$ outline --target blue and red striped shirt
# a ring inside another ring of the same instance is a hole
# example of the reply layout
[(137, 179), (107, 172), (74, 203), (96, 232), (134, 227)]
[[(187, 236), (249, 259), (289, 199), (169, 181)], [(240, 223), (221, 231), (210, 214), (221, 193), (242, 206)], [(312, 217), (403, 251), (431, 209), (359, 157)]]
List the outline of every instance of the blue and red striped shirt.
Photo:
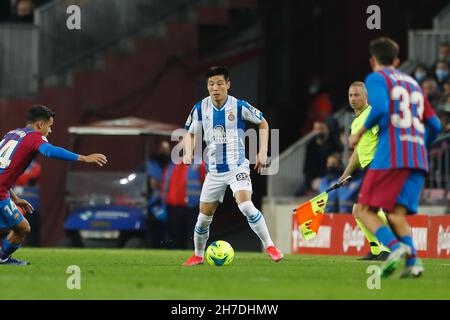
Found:
[(9, 190), (26, 169), (34, 158), (37, 156), (39, 147), (43, 144), (48, 143), (46, 138), (41, 133), (29, 128), (21, 128), (9, 131), (0, 142), (0, 201), (9, 198)]
[(377, 124), (379, 128), (379, 139), (376, 153), (370, 167), (372, 169), (384, 169), (405, 168), (429, 171), (427, 145), (435, 139), (441, 129), (440, 122), (417, 81), (410, 76), (393, 68), (384, 68), (368, 75), (365, 81), (368, 92), (369, 104), (373, 107), (364, 125), (368, 130)]

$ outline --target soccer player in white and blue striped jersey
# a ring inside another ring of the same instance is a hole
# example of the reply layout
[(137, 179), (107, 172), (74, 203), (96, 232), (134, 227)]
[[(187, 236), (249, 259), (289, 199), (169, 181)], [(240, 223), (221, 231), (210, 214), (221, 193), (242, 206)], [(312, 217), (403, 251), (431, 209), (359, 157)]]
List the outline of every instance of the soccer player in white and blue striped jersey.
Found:
[(274, 245), (270, 237), (263, 215), (254, 205), (251, 198), (252, 194), (249, 161), (245, 157), (245, 121), (259, 125), (260, 149), (256, 158), (255, 169), (260, 174), (264, 168), (267, 160), (268, 136), (269, 125), (260, 111), (252, 106), (247, 102), (228, 95), (230, 84), (228, 69), (224, 67), (211, 67), (206, 74), (209, 95), (194, 106), (186, 122), (185, 128), (188, 132), (185, 137), (185, 153), (182, 160), (186, 164), (191, 164), (193, 157), (195, 137), (203, 133), (206, 141), (206, 161), (207, 173), (200, 197), (200, 210), (194, 231), (194, 240), (195, 252), (183, 265), (197, 265), (203, 263), (206, 244), (209, 236), (209, 227), (219, 203), (223, 201), (224, 195), (228, 185), (232, 189), (234, 197), (240, 210), (246, 217), (250, 226), (260, 239), (268, 255), (275, 261), (281, 260), (284, 256)]

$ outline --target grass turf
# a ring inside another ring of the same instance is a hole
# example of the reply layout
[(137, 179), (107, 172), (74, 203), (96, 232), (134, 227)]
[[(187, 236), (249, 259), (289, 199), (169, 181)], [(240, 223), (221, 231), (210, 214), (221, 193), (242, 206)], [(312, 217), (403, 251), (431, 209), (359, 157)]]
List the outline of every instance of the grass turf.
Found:
[[(381, 280), (381, 289), (368, 290), (367, 285), (367, 267), (380, 262), (369, 262), (357, 261), (356, 257), (299, 255), (285, 255), (285, 259), (278, 263), (274, 263), (263, 253), (236, 252), (234, 263), (225, 267), (214, 267), (206, 264), (194, 267), (182, 267), (181, 264), (191, 255), (191, 251), (86, 249), (43, 249), (25, 248), (18, 251), (14, 256), (31, 262), (31, 266), (0, 266), (0, 299), (145, 299), (178, 300), (189, 299), (198, 300), (237, 299), (291, 299), (295, 300), (306, 299), (450, 299), (450, 260), (424, 259), (425, 273), (420, 279), (399, 279), (395, 277)], [(66, 272), (69, 265), (78, 265), (81, 270), (81, 290), (67, 290), (66, 283), (69, 276)]]

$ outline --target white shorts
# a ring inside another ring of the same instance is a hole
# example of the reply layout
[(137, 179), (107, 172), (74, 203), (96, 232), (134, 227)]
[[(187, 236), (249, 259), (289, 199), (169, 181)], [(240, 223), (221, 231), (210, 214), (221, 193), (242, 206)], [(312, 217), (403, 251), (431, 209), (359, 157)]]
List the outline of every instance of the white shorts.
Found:
[(233, 196), (238, 191), (244, 190), (252, 192), (252, 185), (250, 175), (250, 169), (246, 165), (242, 165), (232, 171), (223, 173), (208, 173), (205, 178), (201, 193), (200, 200), (202, 202), (217, 202), (215, 201), (223, 202), (224, 196), (227, 188), (229, 185), (233, 192)]

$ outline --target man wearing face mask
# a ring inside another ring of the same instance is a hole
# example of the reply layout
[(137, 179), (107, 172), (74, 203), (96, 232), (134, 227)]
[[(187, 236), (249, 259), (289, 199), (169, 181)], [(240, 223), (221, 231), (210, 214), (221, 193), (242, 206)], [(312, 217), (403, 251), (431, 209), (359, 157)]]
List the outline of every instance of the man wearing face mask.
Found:
[(442, 93), (443, 89), (444, 83), (446, 83), (449, 78), (449, 67), (447, 62), (443, 60), (439, 61), (436, 65), (435, 74), (436, 80), (438, 84), (439, 89)]
[(161, 196), (160, 192), (161, 188), (161, 184), (163, 177), (163, 172), (169, 163), (171, 151), (170, 145), (168, 141), (162, 141), (156, 153), (152, 155), (146, 166), (148, 181), (149, 197), (148, 201), (149, 221), (149, 225), (151, 232), (151, 238), (152, 247), (157, 248), (162, 248), (165, 244), (167, 236), (167, 210), (165, 210), (165, 206), (161, 203)]
[(450, 63), (450, 43), (441, 43), (438, 49), (438, 53), (435, 61), (431, 67), (428, 69), (433, 71), (433, 74), (438, 62), (441, 61), (446, 61), (449, 65)]
[[(327, 157), (326, 168), (326, 174), (323, 178), (320, 185), (319, 191), (320, 193), (326, 191), (329, 187), (337, 182), (339, 178), (343, 171), (343, 166), (342, 162), (341, 155), (337, 153), (334, 153)], [(325, 211), (331, 213), (340, 213), (339, 204), (338, 190), (334, 190), (328, 193), (328, 199)]]
[(427, 67), (423, 64), (418, 64), (416, 67), (413, 75), (417, 82), (420, 84), (427, 78), (428, 74)]
[(331, 121), (323, 122), (315, 121), (313, 127), (313, 132), (317, 135), (308, 144), (306, 148), (306, 157), (303, 171), (305, 178), (305, 184), (297, 190), (296, 194), (302, 194), (312, 189), (313, 182), (316, 178), (320, 178), (326, 175), (326, 164), (328, 156), (334, 153), (341, 151), (341, 146), (338, 140), (338, 134), (335, 134), (336, 138), (331, 136), (330, 131)]

